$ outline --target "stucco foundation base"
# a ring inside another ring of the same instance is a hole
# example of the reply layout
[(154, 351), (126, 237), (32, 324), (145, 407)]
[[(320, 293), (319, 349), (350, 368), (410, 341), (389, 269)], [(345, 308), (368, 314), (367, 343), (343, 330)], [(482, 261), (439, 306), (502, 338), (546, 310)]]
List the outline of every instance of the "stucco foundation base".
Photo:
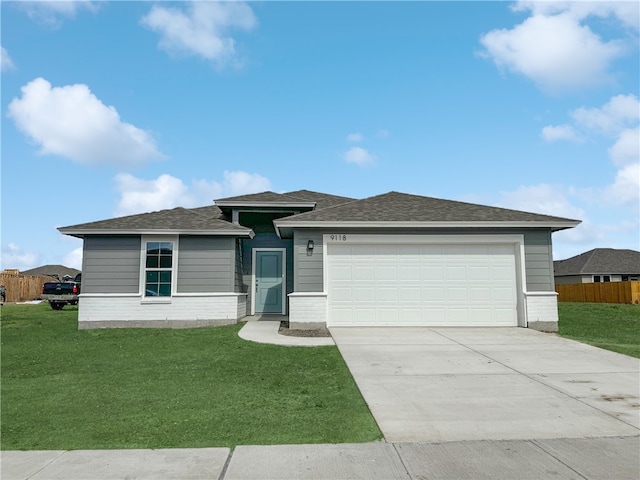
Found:
[(236, 324), (246, 313), (246, 294), (228, 293), (217, 293), (215, 294), (181, 294), (159, 301), (155, 299), (150, 301), (138, 295), (108, 295), (84, 294), (80, 296), (78, 316), (78, 329), (124, 328), (195, 328)]
[(226, 319), (220, 320), (213, 319), (211, 320), (132, 320), (122, 321), (123, 320), (84, 321), (86, 322), (78, 321), (78, 330), (94, 329), (117, 328), (160, 328), (177, 329), (198, 328), (214, 326), (222, 326), (236, 324), (238, 320), (230, 320)]
[(558, 311), (557, 298), (558, 294), (555, 292), (525, 292), (527, 319), (527, 326), (532, 329), (547, 332), (558, 332)]
[(322, 328), (326, 328), (326, 316), (327, 294), (320, 292), (295, 292), (288, 295), (289, 299), (289, 329), (310, 330)]

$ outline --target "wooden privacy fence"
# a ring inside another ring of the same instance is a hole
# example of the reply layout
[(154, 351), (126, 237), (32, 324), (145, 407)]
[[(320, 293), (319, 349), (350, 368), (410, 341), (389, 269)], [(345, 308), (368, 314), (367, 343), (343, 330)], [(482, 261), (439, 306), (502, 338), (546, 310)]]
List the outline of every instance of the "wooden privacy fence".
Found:
[(38, 299), (42, 292), (42, 287), (45, 282), (56, 281), (52, 277), (42, 276), (16, 275), (14, 274), (0, 273), (0, 283), (6, 287), (6, 302), (20, 302)]
[(581, 283), (575, 284), (559, 284), (555, 287), (558, 294), (558, 301), (563, 302), (577, 302), (610, 303), (635, 304), (640, 303), (640, 281), (626, 281), (624, 282)]

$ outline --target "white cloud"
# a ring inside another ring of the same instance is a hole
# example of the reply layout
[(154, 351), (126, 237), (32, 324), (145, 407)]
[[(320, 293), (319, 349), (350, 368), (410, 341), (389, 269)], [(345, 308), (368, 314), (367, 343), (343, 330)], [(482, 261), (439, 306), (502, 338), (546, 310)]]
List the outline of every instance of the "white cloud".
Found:
[(35, 253), (25, 251), (14, 243), (10, 243), (2, 246), (1, 259), (1, 269), (18, 269), (22, 271), (30, 269), (36, 266), (39, 261), (39, 256)]
[(608, 135), (616, 135), (624, 128), (630, 125), (637, 123), (640, 118), (640, 102), (636, 96), (630, 94), (628, 95), (618, 95), (611, 98), (606, 104), (599, 108), (588, 108), (582, 107), (575, 110), (571, 115), (577, 124), (585, 129)]
[(123, 166), (138, 166), (149, 160), (163, 157), (150, 134), (122, 120), (114, 107), (104, 105), (83, 83), (54, 88), (46, 79), (38, 78), (21, 87), (22, 97), (13, 99), (9, 105), (8, 116), (12, 118), (19, 129), (41, 147), (39, 153), (64, 156), (78, 163), (87, 165), (108, 164)]
[(541, 135), (544, 140), (549, 141), (565, 140), (576, 141), (580, 141), (580, 137), (575, 130), (571, 125), (563, 124), (565, 125), (553, 126), (547, 126), (542, 129)]
[[(535, 2), (522, 2), (515, 7), (520, 10), (530, 10), (534, 13), (523, 22), (511, 29), (495, 29), (482, 36), (479, 42), (486, 48), (482, 55), (492, 60), (498, 67), (530, 78), (540, 87), (547, 90), (554, 90), (602, 84), (612, 79), (609, 70), (611, 62), (628, 51), (624, 40), (616, 39), (604, 41), (586, 25), (580, 23), (590, 15), (577, 13), (571, 7), (569, 2), (552, 2), (547, 4)], [(592, 14), (597, 11), (595, 7), (588, 11)]]
[(609, 155), (616, 166), (626, 166), (640, 163), (640, 125), (635, 128), (633, 128), (622, 130), (613, 146), (609, 150)]
[(363, 141), (364, 138), (362, 134), (360, 133), (351, 133), (347, 135), (347, 141), (352, 142), (359, 142)]
[(71, 268), (75, 268), (82, 271), (83, 247), (78, 247), (64, 256), (63, 259), (63, 265)]
[(637, 29), (640, 27), (640, 17), (639, 6), (637, 2), (628, 0), (616, 1), (588, 0), (577, 1), (532, 0), (528, 1), (519, 1), (511, 7), (515, 11), (530, 11), (535, 14), (548, 15), (553, 15), (561, 13), (565, 13), (579, 20), (583, 20), (592, 16), (604, 18), (608, 17), (612, 17), (625, 26)]
[(567, 197), (567, 193), (564, 188), (556, 185), (542, 184), (530, 186), (521, 186), (514, 191), (508, 192), (501, 192), (501, 196), (496, 205), (506, 208), (550, 215), (579, 220), (582, 220), (586, 215), (584, 210), (571, 204)]
[(360, 166), (366, 166), (374, 163), (375, 157), (365, 149), (360, 147), (352, 147), (344, 153), (343, 158), (349, 163), (353, 163)]
[(603, 197), (607, 203), (615, 205), (629, 205), (635, 208), (636, 216), (640, 207), (640, 163), (636, 162), (628, 165), (618, 171), (614, 182), (605, 189)]
[(619, 169), (613, 182), (606, 187), (591, 189), (591, 198), (598, 198), (600, 202), (618, 206), (632, 206), (636, 211), (640, 198), (640, 127), (638, 123), (640, 119), (640, 103), (635, 95), (616, 95), (600, 108), (590, 108), (582, 107), (575, 110), (570, 114), (574, 121), (573, 125), (550, 126), (543, 128), (541, 135), (547, 140), (573, 140), (590, 136), (603, 136), (615, 138), (613, 145), (608, 150), (609, 157)]
[(194, 55), (224, 64), (236, 56), (236, 42), (227, 32), (232, 29), (251, 31), (257, 24), (257, 20), (252, 10), (246, 3), (238, 2), (192, 2), (187, 5), (186, 10), (168, 7), (153, 6), (148, 14), (141, 19), (141, 24), (161, 35), (159, 47), (172, 54), (185, 54)]
[(255, 193), (271, 189), (271, 182), (266, 178), (258, 174), (252, 174), (241, 171), (225, 171), (221, 182), (202, 180), (194, 180), (189, 187), (180, 179), (167, 174), (164, 174), (153, 180), (146, 180), (137, 178), (129, 174), (120, 174), (115, 177), (116, 183), (116, 188), (120, 194), (120, 198), (114, 215), (119, 216), (161, 210), (180, 206), (186, 208), (213, 204), (213, 199), (251, 193)]
[(96, 12), (99, 7), (99, 2), (88, 0), (75, 0), (57, 1), (50, 0), (46, 1), (23, 1), (18, 4), (24, 9), (32, 20), (54, 27), (59, 27), (64, 18), (73, 18), (80, 10), (87, 10), (91, 12)]
[(571, 190), (559, 185), (540, 184), (528, 186), (521, 186), (514, 191), (502, 192), (496, 206), (513, 209), (562, 217), (582, 221), (577, 227), (553, 233), (554, 258), (565, 258), (587, 250), (586, 245), (594, 245), (607, 244), (608, 238), (605, 228), (601, 225), (597, 225), (592, 222), (583, 208), (576, 205), (570, 200)]
[(10, 70), (15, 69), (15, 65), (7, 50), (4, 47), (0, 46), (0, 71), (4, 72)]

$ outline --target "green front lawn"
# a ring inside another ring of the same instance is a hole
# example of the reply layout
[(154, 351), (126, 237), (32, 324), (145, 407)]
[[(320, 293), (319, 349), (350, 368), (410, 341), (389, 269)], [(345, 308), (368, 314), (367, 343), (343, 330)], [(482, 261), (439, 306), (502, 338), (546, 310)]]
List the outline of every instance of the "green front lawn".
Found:
[(559, 302), (558, 306), (559, 314), (559, 335), (573, 339), (602, 348), (640, 358), (640, 305), (588, 303)]
[(336, 347), (294, 348), (258, 344), (241, 340), (236, 334), (242, 325), (184, 330), (136, 329), (77, 330), (77, 308), (67, 306), (60, 312), (43, 305), (6, 305), (2, 307), (1, 330), (1, 446), (3, 450), (26, 449), (101, 449), (233, 446), (241, 444), (278, 444), (364, 442), (380, 439), (381, 434)]

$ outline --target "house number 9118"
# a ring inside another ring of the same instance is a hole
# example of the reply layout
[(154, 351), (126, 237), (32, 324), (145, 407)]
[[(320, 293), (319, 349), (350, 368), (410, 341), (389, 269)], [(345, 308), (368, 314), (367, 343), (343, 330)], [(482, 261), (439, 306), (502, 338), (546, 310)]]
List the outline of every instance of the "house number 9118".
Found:
[(347, 241), (347, 235), (330, 234), (330, 240), (335, 241)]

